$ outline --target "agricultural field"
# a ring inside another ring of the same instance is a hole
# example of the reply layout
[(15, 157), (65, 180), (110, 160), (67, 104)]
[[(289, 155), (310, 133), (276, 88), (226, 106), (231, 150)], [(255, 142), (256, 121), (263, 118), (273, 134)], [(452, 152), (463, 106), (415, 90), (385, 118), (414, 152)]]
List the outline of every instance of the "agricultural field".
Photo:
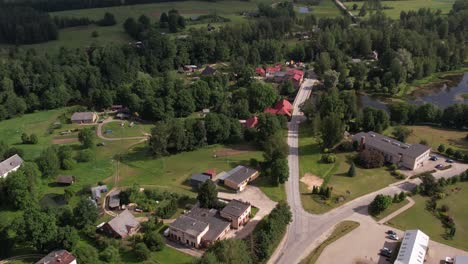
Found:
[[(428, 126), (405, 126), (413, 131), (409, 137), (408, 136), (407, 142), (412, 144), (416, 143), (420, 143), (421, 140), (426, 140), (431, 147), (433, 151), (437, 151), (437, 149), (440, 144), (444, 144), (446, 148), (450, 147), (455, 150), (459, 150), (463, 152), (468, 153), (468, 141), (466, 138), (468, 131), (464, 131), (452, 129), (443, 128)], [(391, 136), (392, 132), (392, 128), (388, 128), (384, 133), (385, 134)]]
[[(404, 0), (398, 1), (382, 1), (382, 7), (388, 7), (388, 9), (383, 9), (383, 12), (391, 18), (398, 19), (400, 16), (401, 11), (417, 10), (421, 8), (430, 8), (435, 10), (440, 9), (443, 14), (448, 14), (452, 7), (454, 0)], [(347, 7), (353, 14), (358, 15), (361, 7), (364, 2), (346, 2), (344, 3)], [(354, 11), (352, 9), (353, 4), (358, 4), (358, 8)], [(370, 13), (368, 9), (367, 15), (368, 17)]]
[[(465, 209), (468, 208), (468, 182), (462, 182), (454, 185), (449, 185), (446, 189), (446, 197), (437, 201), (438, 207), (445, 205), (449, 205), (449, 213), (454, 219), (456, 226), (456, 233), (454, 238), (450, 240), (446, 240), (444, 237), (445, 231), (440, 220), (436, 218), (433, 214), (426, 210), (426, 201), (430, 198), (419, 196), (420, 195), (414, 197), (415, 205), (406, 211), (389, 221), (389, 224), (401, 230), (414, 229), (419, 229), (429, 235), (432, 240), (465, 250), (468, 250), (468, 211)], [(453, 191), (458, 187), (460, 191)]]
[[(302, 204), (304, 209), (312, 213), (323, 213), (341, 205), (346, 202), (358, 197), (385, 187), (398, 180), (390, 174), (390, 171), (385, 167), (373, 169), (363, 169), (356, 165), (356, 176), (352, 177), (346, 176), (352, 160), (356, 153), (336, 153), (336, 162), (331, 164), (327, 164), (320, 161), (321, 155), (319, 146), (315, 138), (309, 134), (310, 128), (305, 124), (300, 127), (299, 146), (299, 159), (300, 173), (301, 177), (311, 176), (315, 178), (315, 182), (323, 182), (323, 186), (333, 187), (332, 198), (327, 201), (319, 201), (311, 195), (311, 191), (312, 186), (308, 186), (303, 179), (300, 184)], [(339, 201), (335, 201), (338, 197), (342, 197)]]

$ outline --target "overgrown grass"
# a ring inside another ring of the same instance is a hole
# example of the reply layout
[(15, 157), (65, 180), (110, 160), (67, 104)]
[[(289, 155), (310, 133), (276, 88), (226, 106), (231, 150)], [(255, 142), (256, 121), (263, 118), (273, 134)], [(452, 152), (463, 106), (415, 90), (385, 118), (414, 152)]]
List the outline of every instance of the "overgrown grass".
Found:
[(343, 221), (336, 225), (331, 235), (323, 242), (316, 248), (304, 259), (299, 263), (302, 264), (312, 264), (316, 262), (323, 251), (327, 246), (331, 244), (335, 241), (347, 234), (361, 225), (357, 222), (351, 221)]
[[(455, 237), (451, 240), (444, 239), (445, 231), (440, 220), (426, 209), (426, 201), (430, 198), (419, 196), (414, 196), (415, 205), (406, 211), (389, 221), (389, 224), (401, 230), (418, 229), (429, 235), (432, 240), (465, 250), (468, 250), (468, 210), (465, 209), (468, 208), (468, 182), (463, 182), (453, 185), (449, 185), (446, 189), (447, 197), (437, 201), (438, 207), (444, 205), (448, 205), (449, 209), (449, 215), (453, 216), (456, 226), (456, 232)], [(451, 191), (458, 187), (460, 190), (457, 192)]]
[[(329, 17), (335, 17), (343, 15), (334, 3), (333, 0), (323, 0), (321, 1), (320, 1), (319, 5), (314, 5), (308, 6), (310, 12), (307, 14), (303, 14), (297, 13), (299, 17), (303, 17), (311, 14), (318, 18)], [(296, 13), (299, 9), (299, 8), (307, 5), (296, 4)]]

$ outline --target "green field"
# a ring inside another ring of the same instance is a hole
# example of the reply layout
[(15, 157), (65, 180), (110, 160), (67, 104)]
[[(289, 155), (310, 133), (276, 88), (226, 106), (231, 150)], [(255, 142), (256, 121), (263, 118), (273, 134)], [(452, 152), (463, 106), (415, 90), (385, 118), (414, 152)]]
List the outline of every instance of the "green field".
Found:
[[(301, 17), (312, 14), (313, 15), (318, 18), (327, 17), (334, 17), (341, 16), (342, 13), (340, 11), (334, 3), (333, 0), (322, 0), (319, 5), (314, 5), (308, 6), (308, 7), (310, 11), (308, 14), (302, 14), (298, 13), (298, 16)], [(301, 6), (305, 6), (306, 5), (296, 4), (295, 8), (297, 12)]]
[[(468, 133), (467, 131), (427, 126), (405, 126), (413, 131), (409, 137), (408, 136), (407, 142), (412, 144), (416, 143), (420, 143), (421, 140), (426, 140), (434, 151), (437, 151), (437, 149), (440, 144), (444, 144), (446, 148), (450, 147), (455, 150), (459, 150), (463, 152), (468, 153), (468, 141), (465, 139)], [(392, 128), (388, 128), (384, 133), (385, 134), (391, 136)]]
[[(462, 182), (455, 185), (451, 185), (446, 188), (446, 192), (448, 195), (443, 199), (437, 201), (438, 207), (445, 205), (449, 205), (449, 214), (453, 217), (456, 224), (456, 234), (452, 241), (444, 239), (445, 231), (440, 220), (438, 219), (431, 213), (425, 209), (426, 205), (427, 197), (417, 196), (414, 197), (416, 204), (411, 208), (389, 221), (389, 224), (402, 230), (413, 229), (419, 229), (424, 232), (433, 240), (452, 246), (465, 250), (468, 250), (468, 209), (468, 182)], [(460, 190), (458, 193), (450, 191), (459, 186)]]
[[(398, 19), (400, 16), (401, 11), (417, 10), (421, 8), (430, 8), (435, 10), (440, 9), (443, 14), (448, 14), (452, 7), (454, 0), (399, 0), (395, 1), (382, 1), (382, 7), (387, 7), (390, 9), (383, 9), (383, 12), (391, 18)], [(344, 2), (345, 5), (353, 14), (358, 15), (361, 7), (364, 2)], [(354, 11), (352, 9), (353, 4), (358, 4), (358, 9)], [(370, 13), (368, 10), (366, 18)]]
[(344, 221), (342, 222), (341, 222), (335, 226), (333, 231), (329, 237), (317, 247), (304, 259), (299, 263), (302, 264), (312, 264), (316, 262), (323, 251), (327, 246), (331, 244), (335, 241), (347, 234), (361, 225), (357, 222), (351, 221)]
[(384, 218), (398, 210), (408, 204), (410, 202), (406, 199), (398, 203), (393, 203), (386, 209), (378, 215), (372, 217), (378, 221)]
[[(332, 197), (329, 201), (321, 202), (317, 201), (311, 194), (310, 190), (308, 190), (306, 184), (300, 183), (302, 205), (304, 209), (312, 213), (323, 213), (355, 198), (380, 189), (385, 187), (397, 181), (385, 167), (373, 169), (363, 169), (356, 166), (356, 177), (348, 177), (346, 174), (350, 166), (350, 161), (356, 153), (338, 153), (336, 162), (332, 164), (320, 163), (320, 148), (315, 139), (308, 132), (310, 129), (307, 124), (303, 124), (300, 129), (299, 142), (299, 156), (300, 175), (302, 178), (305, 173), (310, 173), (323, 179), (325, 186), (333, 187)], [(340, 201), (332, 201), (339, 197), (342, 197)]]
[[(102, 132), (106, 138), (116, 138), (137, 137), (141, 137), (146, 135), (144, 134), (148, 134), (151, 132), (151, 128), (155, 125), (149, 124), (143, 124), (135, 122), (133, 127), (129, 127), (131, 122), (125, 121), (114, 121), (116, 122), (111, 122), (104, 124), (102, 128)], [(112, 133), (105, 133), (106, 130), (112, 130)], [(121, 126), (122, 122), (125, 125)]]

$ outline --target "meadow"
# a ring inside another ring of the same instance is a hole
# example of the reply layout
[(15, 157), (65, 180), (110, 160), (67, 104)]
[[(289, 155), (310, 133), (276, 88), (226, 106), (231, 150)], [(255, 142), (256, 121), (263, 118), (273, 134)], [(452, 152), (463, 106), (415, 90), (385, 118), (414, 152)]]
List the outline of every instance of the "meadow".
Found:
[[(401, 11), (417, 10), (421, 8), (430, 8), (435, 10), (440, 9), (442, 12), (442, 14), (448, 14), (452, 7), (454, 0), (398, 0), (396, 1), (382, 1), (382, 7), (387, 7), (390, 9), (383, 9), (384, 13), (391, 18), (398, 19), (400, 16)], [(361, 7), (364, 2), (350, 2), (344, 2), (345, 5), (353, 14), (358, 15)], [(352, 9), (352, 5), (357, 4), (358, 8), (354, 11)], [(368, 17), (370, 13), (368, 9), (366, 17)]]
[[(456, 233), (454, 238), (450, 240), (444, 239), (445, 231), (440, 220), (435, 217), (432, 213), (426, 210), (426, 202), (429, 198), (428, 197), (416, 196), (412, 198), (416, 201), (415, 205), (406, 211), (389, 221), (389, 224), (401, 230), (415, 229), (419, 229), (428, 235), (432, 240), (465, 250), (468, 250), (468, 210), (465, 209), (468, 208), (468, 182), (462, 182), (447, 187), (445, 192), (448, 194), (445, 198), (437, 201), (438, 207), (445, 205), (449, 205), (449, 213), (454, 219), (456, 226)], [(451, 191), (457, 187), (461, 190), (455, 193)]]
[[(353, 152), (336, 154), (336, 162), (331, 164), (327, 164), (320, 161), (321, 156), (320, 147), (316, 139), (308, 132), (312, 129), (306, 124), (300, 126), (299, 143), (299, 158), (300, 176), (303, 177), (305, 173), (310, 173), (323, 179), (324, 181), (324, 186), (333, 187), (332, 197), (330, 200), (323, 202), (312, 196), (310, 191), (304, 183), (300, 182), (301, 199), (304, 209), (312, 213), (323, 213), (339, 206), (346, 202), (366, 194), (383, 188), (398, 180), (391, 175), (389, 170), (385, 167), (370, 169), (363, 169), (356, 165), (356, 176), (352, 177), (346, 176), (352, 160), (357, 153)], [(332, 201), (340, 197), (340, 201)]]
[[(149, 134), (154, 126), (153, 124), (145, 124), (134, 122), (133, 126), (131, 126), (129, 121), (124, 120), (122, 121), (117, 121), (105, 123), (102, 128), (102, 132), (106, 138), (116, 138), (137, 137), (141, 137), (146, 135), (144, 134)], [(112, 133), (106, 133), (104, 132), (111, 129)], [(120, 125), (123, 124), (123, 126)]]
[[(298, 16), (301, 17), (312, 14), (313, 15), (317, 18), (330, 17), (334, 17), (341, 16), (342, 14), (333, 1), (334, 0), (324, 0), (320, 1), (319, 5), (314, 5), (308, 6), (310, 12), (306, 14), (302, 14), (298, 13)], [(303, 6), (304, 5), (297, 4), (295, 7), (296, 12), (298, 11), (301, 6)]]

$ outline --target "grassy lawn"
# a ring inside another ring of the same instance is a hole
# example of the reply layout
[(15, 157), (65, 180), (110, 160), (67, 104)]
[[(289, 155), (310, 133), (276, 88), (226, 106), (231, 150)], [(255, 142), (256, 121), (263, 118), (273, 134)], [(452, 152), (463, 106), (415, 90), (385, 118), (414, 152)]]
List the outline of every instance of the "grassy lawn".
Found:
[[(338, 8), (336, 6), (332, 0), (322, 0), (319, 5), (314, 5), (308, 6), (310, 12), (307, 14), (303, 14), (297, 13), (299, 17), (306, 16), (312, 14), (318, 18), (327, 17), (334, 17), (341, 16), (342, 14)], [(296, 12), (298, 12), (299, 8), (307, 5), (296, 4), (295, 9)]]
[(140, 144), (129, 151), (123, 158), (122, 162), (119, 185), (124, 186), (128, 186), (136, 183), (143, 186), (152, 187), (165, 188), (170, 191), (188, 194), (193, 196), (192, 188), (186, 181), (192, 174), (202, 172), (210, 168), (215, 168), (217, 173), (228, 170), (240, 164), (247, 164), (251, 158), (262, 160), (262, 154), (259, 150), (232, 156), (215, 158), (213, 155), (216, 150), (225, 147), (220, 145), (214, 145), (190, 152), (185, 152), (157, 159), (155, 159), (148, 155), (145, 145)]
[[(455, 150), (459, 150), (468, 153), (468, 141), (464, 138), (467, 136), (468, 132), (466, 131), (451, 129), (434, 127), (430, 126), (406, 126), (413, 131), (411, 135), (407, 138), (408, 143), (418, 143), (422, 140), (426, 140), (435, 152), (440, 144), (444, 144), (446, 148), (450, 147)], [(385, 131), (385, 134), (391, 136), (392, 128), (390, 128)]]
[(373, 169), (364, 169), (356, 166), (356, 177), (348, 177), (347, 172), (350, 166), (350, 162), (356, 153), (336, 153), (337, 159), (335, 163), (331, 164), (320, 163), (320, 148), (315, 138), (309, 134), (310, 128), (307, 124), (303, 124), (300, 129), (299, 142), (299, 159), (300, 173), (301, 177), (306, 173), (310, 173), (324, 179), (324, 186), (333, 187), (332, 198), (327, 201), (321, 201), (311, 195), (311, 192), (304, 183), (300, 183), (301, 198), (304, 209), (312, 213), (323, 213), (344, 203), (358, 197), (385, 187), (392, 183), (397, 181), (385, 167)]
[(277, 202), (282, 201), (286, 201), (287, 199), (284, 184), (279, 184), (278, 186), (274, 186), (269, 183), (268, 179), (261, 176), (255, 180), (252, 184), (258, 187), (272, 200)]
[[(106, 130), (112, 130), (112, 133), (107, 133), (103, 136), (110, 138), (140, 137), (151, 132), (151, 128), (155, 125), (149, 124), (134, 123), (133, 127), (128, 126), (131, 122), (125, 120), (119, 121), (111, 122), (104, 124), (102, 130), (104, 134)], [(120, 126), (123, 122), (124, 126)]]
[(393, 203), (384, 211), (378, 215), (372, 217), (378, 221), (384, 218), (393, 213), (399, 209), (403, 207), (409, 203), (410, 202), (406, 199), (399, 203)]
[(304, 259), (299, 263), (302, 264), (312, 264), (316, 262), (323, 251), (327, 246), (331, 244), (335, 241), (347, 234), (361, 225), (357, 222), (351, 221), (343, 221), (336, 225), (333, 231), (329, 237), (316, 248)]
[[(419, 229), (429, 235), (430, 239), (465, 250), (468, 250), (468, 210), (465, 209), (468, 208), (468, 182), (462, 182), (455, 185), (451, 185), (446, 188), (446, 193), (450, 194), (443, 199), (437, 201), (438, 207), (444, 205), (448, 205), (450, 209), (449, 214), (453, 216), (456, 224), (456, 234), (453, 240), (448, 240), (444, 239), (445, 231), (440, 220), (438, 219), (431, 213), (425, 209), (427, 197), (417, 196), (413, 198), (416, 203), (413, 207), (388, 222), (389, 224), (402, 230), (413, 229)], [(461, 190), (457, 193), (450, 191), (458, 186)]]
[[(417, 10), (421, 8), (430, 8), (435, 10), (440, 9), (442, 12), (442, 14), (447, 14), (451, 10), (452, 6), (455, 1), (453, 0), (398, 0), (396, 1), (382, 1), (382, 7), (389, 7), (389, 9), (383, 9), (384, 13), (391, 18), (398, 19), (400, 16), (401, 11)], [(345, 2), (346, 7), (354, 13), (352, 14), (358, 15), (361, 7), (364, 2)], [(353, 11), (351, 7), (355, 4), (359, 5), (358, 6), (357, 10)], [(370, 13), (368, 10), (366, 18)]]

